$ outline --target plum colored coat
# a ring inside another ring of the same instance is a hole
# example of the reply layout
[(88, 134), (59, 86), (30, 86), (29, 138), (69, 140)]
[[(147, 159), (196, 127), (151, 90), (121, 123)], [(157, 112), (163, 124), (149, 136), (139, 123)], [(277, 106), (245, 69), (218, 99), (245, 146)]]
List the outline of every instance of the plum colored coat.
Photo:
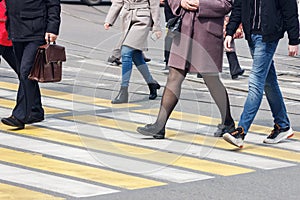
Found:
[[(182, 22), (181, 34), (175, 37), (172, 44), (169, 61), (169, 66), (183, 70), (187, 68), (189, 72), (210, 73), (222, 72), (223, 54), (224, 51), (223, 46), (223, 30), (224, 16), (230, 12), (232, 7), (232, 0), (199, 0), (199, 8), (196, 12), (186, 11), (180, 6), (181, 0), (173, 0), (168, 2), (174, 14), (178, 16), (185, 12)], [(188, 65), (186, 61), (190, 63)]]

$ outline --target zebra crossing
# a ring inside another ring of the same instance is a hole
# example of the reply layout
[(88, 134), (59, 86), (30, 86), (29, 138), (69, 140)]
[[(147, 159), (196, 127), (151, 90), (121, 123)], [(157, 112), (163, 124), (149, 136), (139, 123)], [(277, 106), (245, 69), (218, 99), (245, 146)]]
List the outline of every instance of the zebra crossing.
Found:
[[(155, 140), (136, 133), (135, 128), (154, 121), (158, 109), (145, 109), (139, 104), (131, 104), (111, 105), (110, 100), (41, 88), (46, 115), (45, 121), (33, 125), (29, 125), (23, 130), (15, 130), (0, 123), (0, 199), (64, 199), (90, 197), (146, 188), (166, 186), (170, 184), (180, 184), (211, 179), (221, 176), (236, 176), (249, 173), (255, 173), (260, 170), (272, 170), (300, 165), (300, 133), (296, 132), (292, 139), (276, 145), (266, 145), (261, 142), (273, 128), (256, 125), (252, 126), (246, 140), (245, 148), (240, 150), (234, 148), (219, 138), (212, 137), (212, 133), (219, 121), (211, 117), (174, 111), (166, 125), (166, 140)], [(14, 104), (17, 87), (15, 83), (0, 82), (0, 115), (5, 116), (9, 115)], [(94, 112), (84, 112), (92, 108)], [(76, 106), (76, 113), (72, 110)]]

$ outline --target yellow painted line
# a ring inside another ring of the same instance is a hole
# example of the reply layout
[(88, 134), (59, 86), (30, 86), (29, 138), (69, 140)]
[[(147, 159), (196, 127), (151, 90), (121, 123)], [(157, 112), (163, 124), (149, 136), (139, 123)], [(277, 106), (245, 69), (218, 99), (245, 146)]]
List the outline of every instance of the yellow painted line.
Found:
[[(253, 172), (254, 170), (242, 167), (235, 166), (196, 158), (188, 156), (178, 155), (178, 154), (145, 148), (105, 140), (85, 137), (81, 137), (84, 143), (90, 148), (117, 154), (150, 161), (179, 167), (186, 168), (203, 172), (226, 176), (246, 173)], [(75, 120), (77, 121), (86, 122), (90, 124), (97, 125), (101, 124), (109, 128), (114, 128), (124, 130), (132, 130), (138, 127), (130, 123), (119, 121), (117, 122), (113, 120), (109, 119), (96, 117), (92, 116), (85, 115), (83, 116), (76, 116)], [(73, 117), (63, 117), (64, 119), (73, 120)], [(60, 139), (64, 136), (59, 136)], [(63, 139), (68, 141), (68, 138)], [(176, 134), (175, 132), (172, 134)]]
[[(48, 97), (77, 102), (91, 104), (98, 106), (113, 108), (123, 108), (138, 107), (141, 105), (137, 104), (133, 104), (131, 103), (125, 104), (111, 104), (111, 100), (93, 97), (75, 94), (64, 92), (46, 89), (45, 88), (41, 88), (41, 92), (42, 96), (46, 96)], [(0, 81), (0, 88), (5, 89), (13, 90), (17, 90), (18, 85), (13, 83), (3, 82)]]
[(1, 155), (0, 160), (6, 162), (12, 163), (18, 165), (46, 171), (74, 177), (96, 182), (117, 187), (129, 189), (138, 189), (166, 185), (166, 183), (133, 176), (98, 168), (57, 160), (50, 158), (43, 157), (43, 155), (23, 152), (19, 151), (2, 148), (0, 148), (0, 153)]
[(27, 189), (19, 187), (6, 184), (0, 183), (0, 199), (3, 200), (34, 200), (32, 199), (41, 200), (62, 200), (65, 198), (60, 198), (46, 194), (45, 194)]
[[(109, 141), (101, 139), (82, 136), (80, 136), (73, 134), (69, 134), (64, 132), (31, 126), (23, 130), (13, 131), (9, 129), (5, 129), (4, 125), (0, 124), (0, 129), (5, 131), (33, 137), (46, 140), (62, 143), (80, 147), (87, 147), (90, 149), (98, 150), (103, 152), (107, 152), (140, 159), (152, 161), (168, 165), (172, 164), (172, 165), (190, 169), (220, 175), (227, 176), (246, 173), (253, 172), (254, 170), (246, 168), (229, 165), (211, 161), (203, 160), (195, 158), (171, 153), (161, 152), (158, 150), (149, 149), (125, 144)], [(133, 184), (137, 183), (136, 187), (146, 187), (148, 183), (145, 179), (142, 183), (130, 180)], [(123, 185), (120, 182), (120, 177), (113, 176), (111, 179), (117, 178), (113, 183)], [(162, 185), (163, 183), (158, 182), (152, 184)]]
[[(170, 117), (170, 118), (178, 120), (186, 121), (191, 122), (204, 124), (209, 125), (217, 125), (220, 123), (220, 119), (216, 118), (212, 118), (210, 117), (193, 114), (188, 113), (184, 113), (176, 111), (173, 111)], [(249, 130), (249, 131), (262, 134), (269, 135), (273, 129), (272, 127), (263, 126), (259, 125), (252, 124)], [(135, 112), (150, 115), (157, 116), (158, 114), (159, 109), (145, 109), (141, 110), (134, 110), (131, 112)], [(300, 140), (300, 132), (294, 131), (294, 136), (291, 138), (294, 139)]]
[[(1, 99), (0, 97), (0, 105), (1, 107), (13, 109), (15, 105), (15, 101), (5, 99)], [(68, 112), (65, 110), (55, 108), (51, 108), (51, 107), (44, 106), (45, 112), (47, 114), (56, 114)]]
[[(167, 137), (173, 140), (180, 141), (202, 145), (212, 147), (216, 147), (221, 149), (232, 150), (232, 146), (222, 139), (214, 137), (206, 136), (195, 134), (189, 134), (172, 130), (167, 129), (166, 136)], [(281, 149), (256, 145), (247, 144), (240, 152), (263, 156), (268, 157), (285, 160), (287, 161), (300, 162), (300, 153), (292, 151)], [(74, 116), (76, 121), (98, 125), (104, 127), (117, 129), (126, 131), (135, 132), (138, 126), (142, 126), (145, 124), (139, 124), (131, 122), (100, 117), (84, 115), (85, 116)], [(65, 119), (71, 119), (74, 117), (65, 117)]]

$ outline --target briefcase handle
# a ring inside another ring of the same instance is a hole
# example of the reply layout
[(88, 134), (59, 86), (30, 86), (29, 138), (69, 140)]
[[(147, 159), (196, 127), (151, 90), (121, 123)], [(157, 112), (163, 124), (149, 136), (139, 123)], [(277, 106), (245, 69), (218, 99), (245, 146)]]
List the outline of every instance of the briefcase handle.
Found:
[[(48, 35), (48, 39), (47, 44), (50, 44), (50, 35)], [(55, 40), (54, 42), (53, 40), (53, 44), (56, 44)]]

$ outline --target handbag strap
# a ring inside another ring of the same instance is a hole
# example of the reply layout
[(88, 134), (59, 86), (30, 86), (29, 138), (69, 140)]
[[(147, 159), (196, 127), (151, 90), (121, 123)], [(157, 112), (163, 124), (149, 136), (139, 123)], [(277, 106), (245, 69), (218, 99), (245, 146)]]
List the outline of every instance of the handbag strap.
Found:
[(181, 18), (183, 18), (186, 12), (187, 12), (184, 8), (183, 10), (184, 10), (182, 14), (181, 13)]

